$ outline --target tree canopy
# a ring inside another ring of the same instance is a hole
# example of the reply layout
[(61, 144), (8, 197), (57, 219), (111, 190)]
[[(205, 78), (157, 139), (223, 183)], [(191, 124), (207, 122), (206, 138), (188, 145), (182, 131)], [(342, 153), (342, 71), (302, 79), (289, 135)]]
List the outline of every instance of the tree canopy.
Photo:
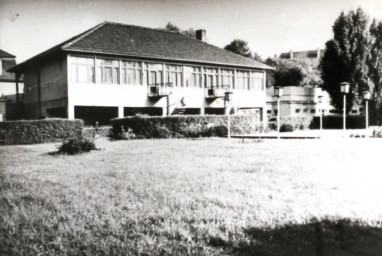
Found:
[(177, 32), (193, 38), (195, 38), (196, 34), (194, 29), (192, 28), (188, 28), (190, 29), (183, 30), (177, 26), (173, 24), (170, 22), (168, 22), (165, 27), (164, 29), (167, 31)]
[(275, 72), (267, 72), (268, 76), (268, 80), (274, 79), (274, 85), (279, 86), (295, 86), (316, 87), (320, 86), (322, 82), (320, 76), (317, 66), (312, 64), (311, 60), (299, 59), (287, 59), (267, 58), (264, 63), (275, 68)]
[(259, 62), (263, 62), (263, 60), (261, 56), (257, 53), (253, 51), (252, 52), (249, 46), (248, 47), (248, 42), (244, 40), (240, 39), (234, 39), (231, 43), (225, 46), (224, 49), (229, 51), (243, 56)]
[(232, 52), (243, 56), (249, 58), (253, 57), (252, 56), (252, 53), (248, 45), (248, 42), (240, 39), (234, 39), (231, 43), (225, 46), (224, 49)]
[(332, 104), (339, 109), (342, 108), (343, 102), (339, 84), (342, 82), (350, 82), (350, 91), (347, 97), (347, 112), (351, 109), (353, 105), (358, 103), (358, 96), (364, 91), (370, 88), (370, 80), (368, 76), (369, 70), (367, 63), (367, 59), (369, 50), (368, 22), (368, 18), (361, 8), (359, 8), (355, 11), (351, 11), (346, 15), (343, 11), (333, 25), (333, 31), (334, 35), (332, 39), (327, 42), (325, 52), (320, 63), (320, 68), (322, 73), (323, 87), (330, 95), (332, 99)]

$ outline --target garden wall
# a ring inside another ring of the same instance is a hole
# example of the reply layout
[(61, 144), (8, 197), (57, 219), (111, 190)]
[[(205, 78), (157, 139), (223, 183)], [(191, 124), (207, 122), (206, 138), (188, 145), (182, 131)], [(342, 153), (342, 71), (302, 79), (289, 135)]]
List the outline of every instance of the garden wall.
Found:
[[(193, 115), (191, 116), (175, 116), (163, 117), (143, 116), (139, 116), (119, 118), (111, 120), (114, 134), (120, 134), (123, 126), (124, 131), (132, 130), (135, 135), (144, 138), (178, 138), (220, 136), (227, 136), (227, 125), (228, 117), (221, 115), (206, 115), (202, 116), (198, 115)], [(253, 116), (238, 116), (236, 115), (231, 117), (231, 134), (245, 134), (254, 133), (258, 127), (257, 117)]]
[(42, 120), (30, 120), (12, 121), (0, 122), (0, 144), (4, 144), (8, 145), (15, 144), (30, 144), (61, 141), (73, 138), (81, 138), (82, 135), (83, 121), (81, 120), (53, 119), (46, 119)]

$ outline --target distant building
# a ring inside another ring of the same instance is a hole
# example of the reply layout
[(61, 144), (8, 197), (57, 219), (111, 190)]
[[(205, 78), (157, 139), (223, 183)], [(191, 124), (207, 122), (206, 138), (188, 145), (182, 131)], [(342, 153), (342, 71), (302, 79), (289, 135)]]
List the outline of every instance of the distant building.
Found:
[(302, 60), (309, 61), (312, 66), (318, 66), (321, 57), (324, 53), (324, 50), (320, 49), (316, 49), (318, 50), (297, 51), (292, 51), (285, 53), (281, 53), (279, 57), (281, 59), (298, 59)]
[(24, 103), (26, 118), (52, 117), (79, 118), (88, 123), (105, 122), (112, 118), (134, 115), (138, 113), (151, 115), (194, 114), (224, 114), (225, 106), (222, 96), (226, 90), (233, 90), (232, 107), (236, 113), (250, 113), (258, 116), (259, 121), (264, 119), (266, 111), (266, 101), (265, 88), (266, 82), (265, 71), (274, 68), (205, 43), (206, 30), (197, 30), (196, 39), (185, 36), (179, 33), (116, 23), (104, 22), (10, 69), (13, 73), (24, 74), (25, 88)]
[[(16, 101), (17, 88), (16, 87), (16, 77), (14, 73), (11, 73), (7, 71), (10, 68), (16, 65), (16, 63), (15, 56), (4, 51), (0, 49), (0, 97), (10, 99)], [(19, 77), (18, 85), (18, 89), (20, 97), (23, 91), (23, 87), (22, 78), (20, 79)]]
[(22, 101), (23, 91), (23, 86), (22, 79), (19, 75), (16, 80), (16, 75), (7, 71), (10, 68), (16, 65), (15, 56), (11, 54), (0, 49), (0, 121), (6, 120), (7, 110), (7, 104), (11, 102)]
[[(283, 95), (280, 100), (280, 116), (292, 116), (299, 117), (320, 115), (318, 114), (322, 113), (325, 115), (342, 115), (342, 111), (337, 109), (331, 105), (331, 99), (329, 93), (318, 87), (317, 88), (309, 87), (303, 87), (295, 85), (291, 85), (284, 87)], [(294, 60), (297, 62), (304, 63), (309, 66), (308, 72), (316, 69), (319, 64), (321, 56), (324, 54), (324, 50), (318, 49), (317, 50), (299, 51), (292, 51), (280, 54), (279, 59), (288, 60)], [(272, 117), (277, 115), (277, 102), (273, 95), (274, 91), (274, 86), (267, 88), (267, 118)], [(362, 115), (364, 110), (363, 106), (354, 106), (349, 114), (354, 115)], [(322, 96), (322, 103), (318, 104), (318, 96)]]
[[(283, 95), (280, 99), (280, 116), (302, 117), (315, 116), (322, 114), (326, 115), (330, 114), (334, 114), (335, 109), (330, 103), (330, 97), (328, 93), (320, 88), (311, 88), (292, 86), (288, 86), (283, 88)], [(269, 118), (275, 116), (277, 116), (278, 112), (277, 105), (277, 100), (274, 96), (274, 88), (272, 87), (267, 89), (267, 117)], [(319, 101), (319, 96), (322, 96), (321, 103)]]

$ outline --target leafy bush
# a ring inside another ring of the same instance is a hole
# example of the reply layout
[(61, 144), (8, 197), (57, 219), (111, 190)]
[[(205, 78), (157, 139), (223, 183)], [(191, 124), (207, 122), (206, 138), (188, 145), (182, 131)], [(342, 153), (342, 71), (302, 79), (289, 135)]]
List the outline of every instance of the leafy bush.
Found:
[(82, 120), (71, 120), (55, 118), (54, 119), (36, 120), (28, 120), (12, 121), (0, 122), (0, 143), (9, 145), (22, 144), (31, 144), (61, 141), (71, 139), (81, 138), (82, 134), (82, 129), (84, 124)]
[[(165, 117), (143, 116), (138, 116), (112, 119), (113, 133), (118, 135), (124, 129), (131, 129), (136, 136), (136, 137), (141, 136), (144, 138), (191, 138), (217, 136), (227, 136), (227, 116), (221, 115), (206, 115), (202, 116), (198, 115), (189, 115), (185, 116), (171, 116)], [(256, 116), (240, 116), (236, 115), (231, 117), (231, 134), (245, 134), (254, 133), (256, 130)]]
[(290, 124), (284, 123), (286, 124), (282, 124), (280, 128), (280, 132), (292, 132), (294, 131), (294, 127)]
[[(328, 115), (330, 116), (323, 116), (322, 121), (323, 129), (342, 129), (343, 127), (343, 116), (334, 116)], [(365, 127), (365, 116), (357, 115), (347, 115), (346, 118), (346, 125), (347, 129), (364, 129)], [(319, 115), (312, 120), (312, 122), (310, 128), (313, 129), (319, 129), (320, 125), (320, 120)]]
[(382, 138), (382, 127), (377, 127), (379, 128), (375, 128), (373, 131), (373, 137), (380, 138)]
[(153, 132), (152, 134), (153, 138), (171, 138), (172, 136), (172, 134), (170, 130), (166, 127), (162, 126), (159, 126), (154, 129), (153, 128)]
[(58, 152), (61, 153), (65, 153), (71, 155), (77, 154), (85, 152), (88, 152), (92, 150), (97, 150), (97, 149), (94, 142), (90, 140), (86, 139), (72, 139), (70, 140), (62, 143), (62, 144), (59, 148)]

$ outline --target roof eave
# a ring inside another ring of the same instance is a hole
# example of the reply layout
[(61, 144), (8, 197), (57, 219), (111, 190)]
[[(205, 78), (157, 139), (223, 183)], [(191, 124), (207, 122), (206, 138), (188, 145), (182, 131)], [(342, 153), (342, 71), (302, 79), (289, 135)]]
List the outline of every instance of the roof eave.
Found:
[(261, 65), (263, 66), (254, 66), (246, 65), (231, 63), (215, 62), (199, 60), (192, 60), (182, 59), (172, 58), (168, 58), (161, 56), (140, 55), (136, 54), (129, 54), (115, 53), (102, 51), (96, 50), (98, 51), (89, 51), (78, 49), (61, 49), (64, 51), (68, 52), (92, 54), (99, 54), (128, 57), (141, 58), (160, 60), (174, 61), (192, 63), (196, 63), (200, 64), (202, 63), (214, 65), (224, 66), (228, 66), (244, 68), (263, 70), (274, 70), (276, 69), (272, 67), (264, 64)]

